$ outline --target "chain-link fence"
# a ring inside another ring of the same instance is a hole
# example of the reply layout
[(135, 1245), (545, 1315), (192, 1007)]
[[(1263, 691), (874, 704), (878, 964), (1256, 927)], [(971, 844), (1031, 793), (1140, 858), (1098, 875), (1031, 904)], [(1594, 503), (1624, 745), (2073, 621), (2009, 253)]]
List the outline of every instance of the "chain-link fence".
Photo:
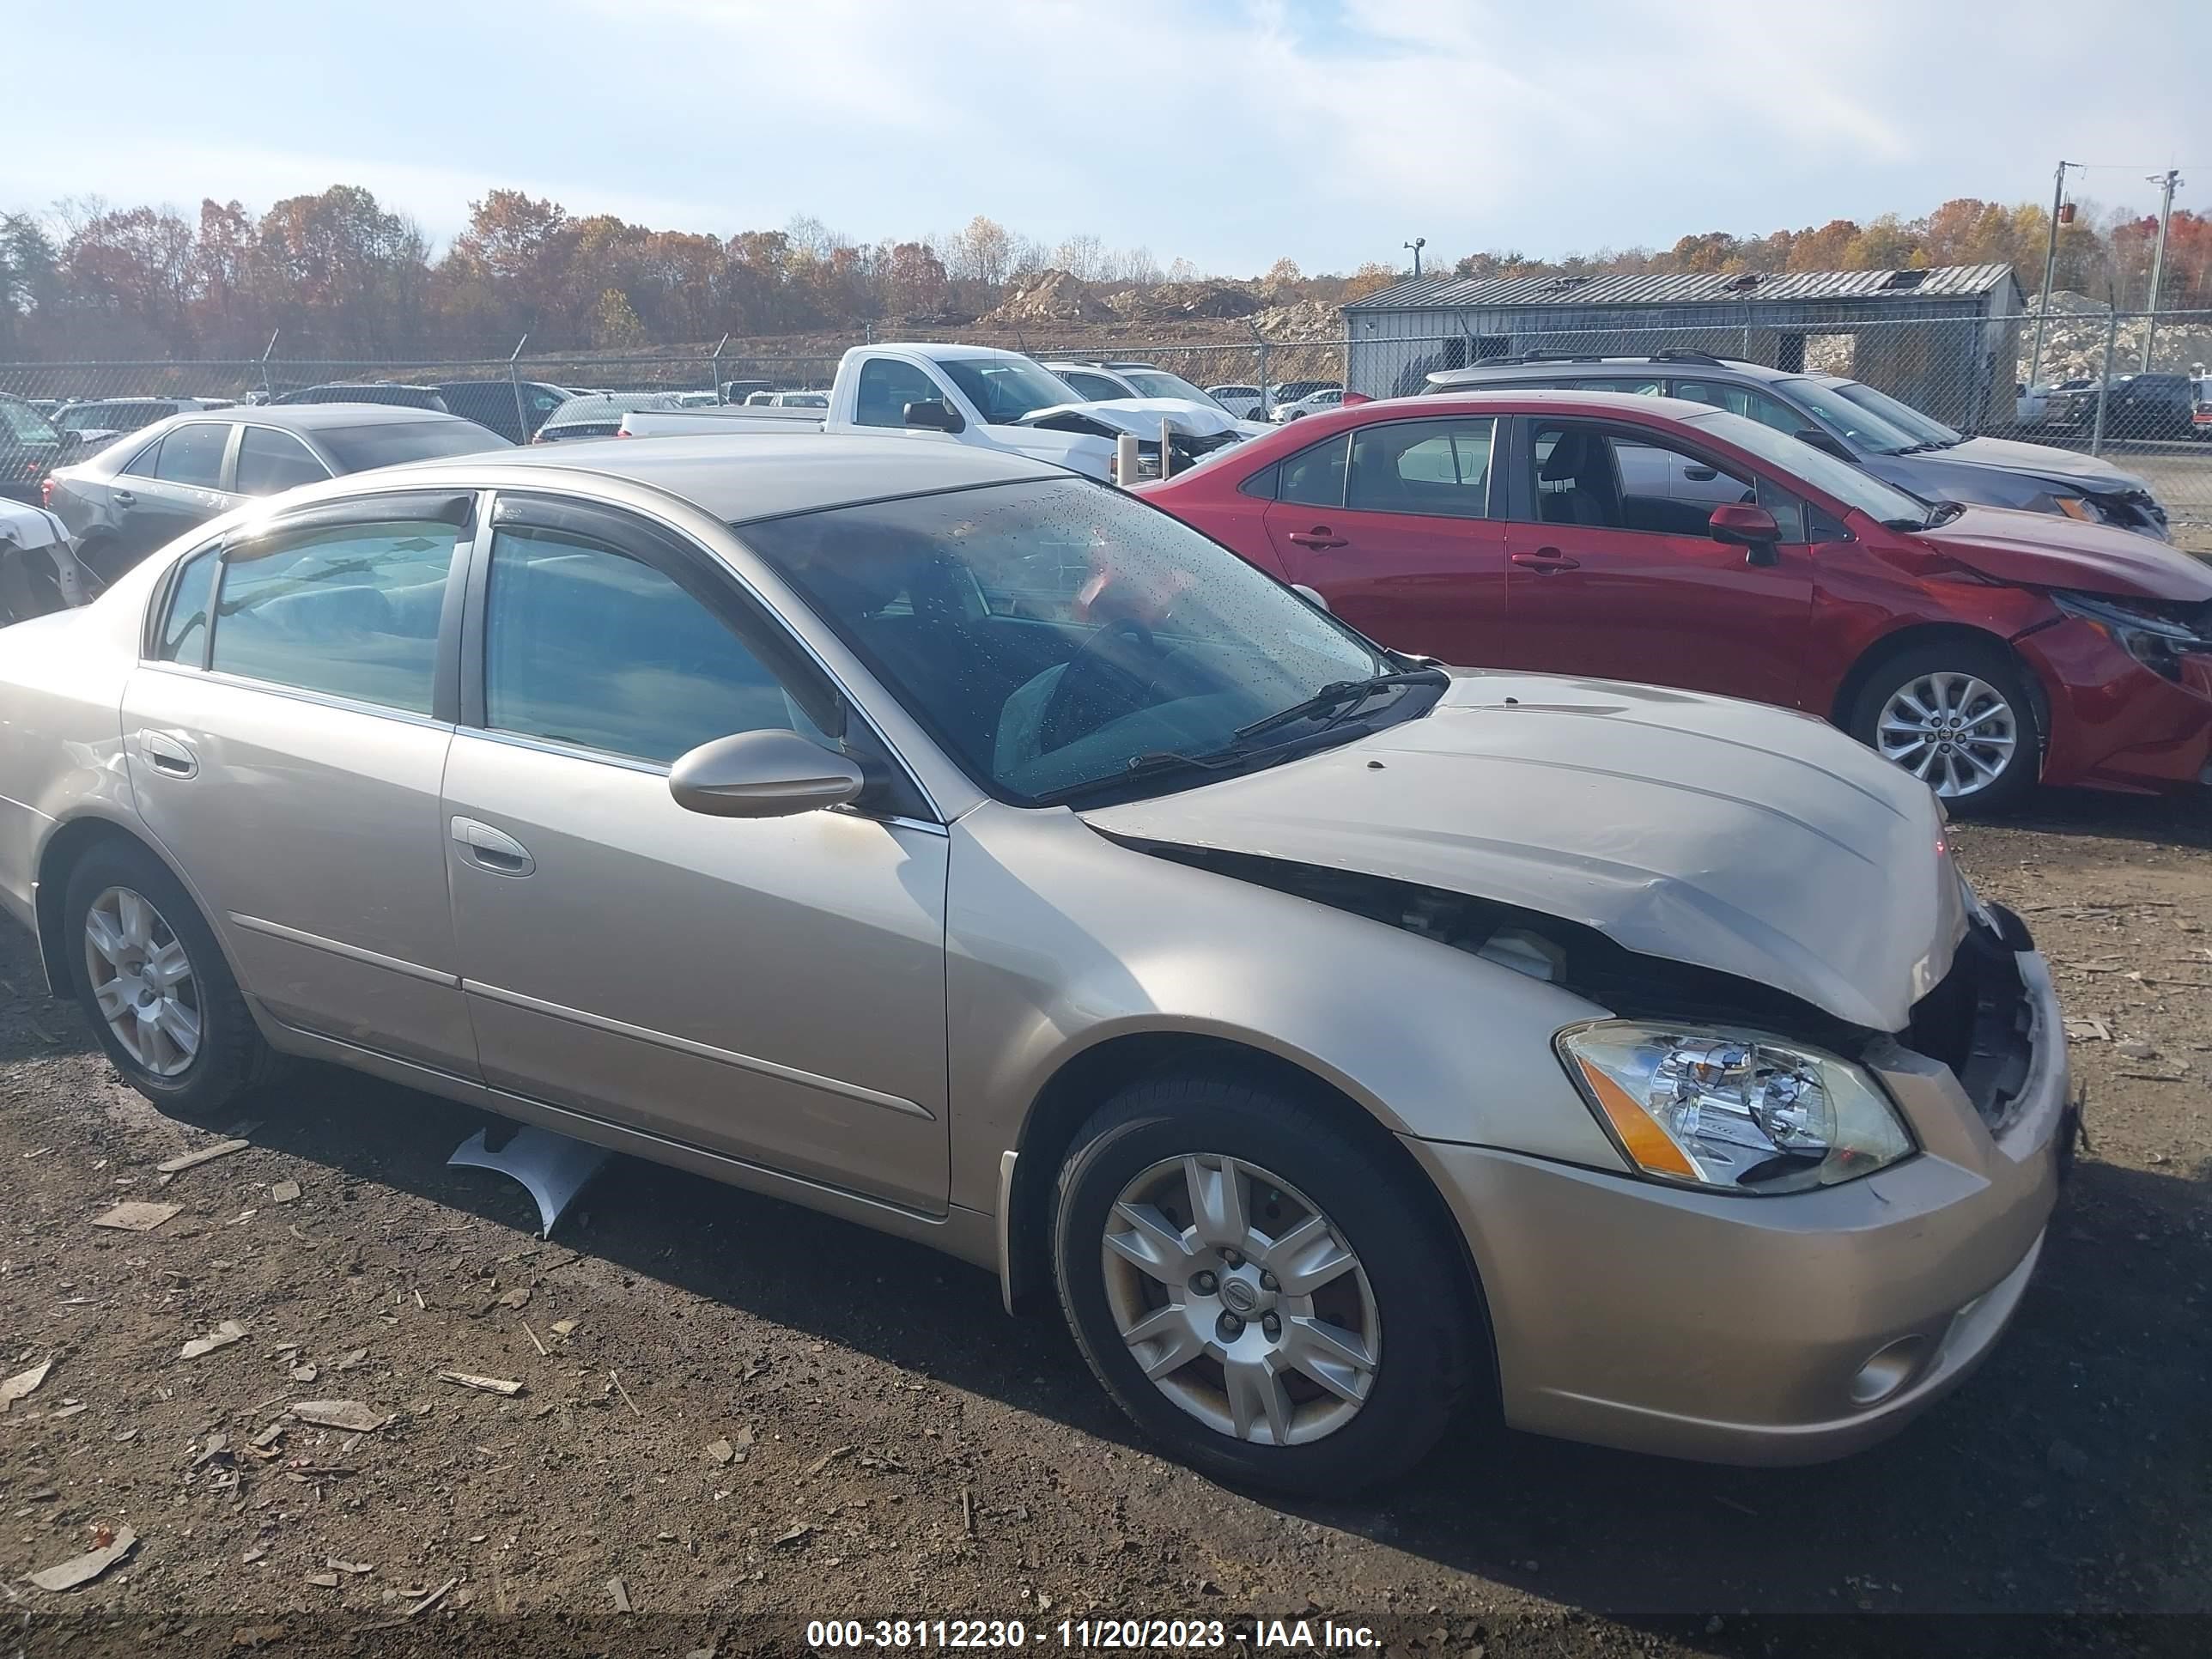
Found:
[[(1511, 331), (1377, 332), (1390, 325), (1356, 313), (1346, 334), (1328, 338), (1167, 340), (1097, 328), (1071, 328), (1060, 341), (969, 331), (967, 337), (1054, 363), (1106, 368), (1148, 396), (1168, 388), (1128, 381), (1129, 365), (1165, 370), (1242, 416), (1285, 417), (1350, 392), (1377, 398), (1419, 394), (1434, 374), (1475, 368), (1549, 386), (1620, 384), (1719, 403), (1793, 430), (1826, 430), (1865, 458), (1899, 453), (2057, 475), (2071, 466), (2087, 486), (2108, 489), (2112, 471), (2131, 475), (2158, 501), (2181, 544), (2212, 554), (2212, 313), (2122, 313), (2095, 308), (2022, 315), (1650, 328), (1632, 325), (1558, 329), (1539, 314)], [(775, 343), (616, 354), (584, 352), (467, 361), (241, 361), (0, 364), (0, 492), (31, 497), (45, 469), (201, 400), (256, 403), (355, 398), (450, 409), (519, 441), (532, 436), (571, 394), (661, 392), (702, 403), (829, 387), (842, 350), (857, 338), (789, 349)], [(1761, 387), (1728, 367), (1747, 362), (1797, 376), (1835, 376), (1850, 383), (1808, 395), (1801, 383)], [(2088, 463), (2005, 448), (2007, 440), (2076, 453)], [(1085, 396), (1110, 395), (1110, 380), (1075, 375)]]

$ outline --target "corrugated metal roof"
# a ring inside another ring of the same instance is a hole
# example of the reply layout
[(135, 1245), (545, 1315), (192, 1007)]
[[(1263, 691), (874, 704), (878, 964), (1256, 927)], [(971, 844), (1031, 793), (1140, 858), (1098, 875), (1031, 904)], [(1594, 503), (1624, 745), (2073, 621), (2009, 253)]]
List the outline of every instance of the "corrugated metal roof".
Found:
[[(1611, 275), (1575, 280), (1546, 276), (1490, 278), (1430, 276), (1403, 282), (1344, 306), (1346, 312), (1437, 307), (1467, 308), (1547, 306), (1638, 305), (1875, 300), (1973, 296), (1988, 293), (2009, 279), (2012, 268), (2006, 263), (1905, 271), (1883, 270), (1762, 274), (1747, 287), (1744, 275), (1697, 273)], [(1910, 287), (1893, 284), (1917, 278)]]

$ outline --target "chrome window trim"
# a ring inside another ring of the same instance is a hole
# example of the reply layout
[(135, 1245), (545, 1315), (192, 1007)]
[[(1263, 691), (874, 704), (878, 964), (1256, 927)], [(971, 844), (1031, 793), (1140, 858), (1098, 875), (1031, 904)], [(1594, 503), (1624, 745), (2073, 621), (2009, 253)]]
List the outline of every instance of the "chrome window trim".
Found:
[(379, 717), (450, 733), (460, 729), (453, 723), (409, 710), (276, 682), (262, 680), (226, 671), (154, 659), (142, 659), (139, 667), (142, 672), (183, 674), (246, 690), (266, 693), (343, 712)]

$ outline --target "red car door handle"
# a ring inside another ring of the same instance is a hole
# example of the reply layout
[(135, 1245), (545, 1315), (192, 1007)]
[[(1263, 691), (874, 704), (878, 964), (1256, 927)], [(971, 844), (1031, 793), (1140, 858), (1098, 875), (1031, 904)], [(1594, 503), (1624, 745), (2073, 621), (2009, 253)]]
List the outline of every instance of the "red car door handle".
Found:
[(1557, 549), (1545, 548), (1533, 552), (1515, 553), (1510, 556), (1510, 562), (1516, 566), (1546, 574), (1580, 568), (1578, 561), (1563, 555)]
[(1296, 544), (1315, 550), (1342, 547), (1347, 544), (1345, 538), (1334, 537), (1328, 526), (1316, 526), (1312, 531), (1303, 532), (1291, 532), (1286, 538)]

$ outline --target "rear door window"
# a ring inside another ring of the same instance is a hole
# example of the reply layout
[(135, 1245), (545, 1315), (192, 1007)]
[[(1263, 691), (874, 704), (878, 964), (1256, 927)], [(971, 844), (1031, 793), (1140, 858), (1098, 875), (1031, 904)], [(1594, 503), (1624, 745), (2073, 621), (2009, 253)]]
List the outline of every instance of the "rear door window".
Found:
[(174, 428), (164, 435), (153, 476), (165, 482), (191, 487), (211, 489), (220, 488), (222, 461), (232, 428), (228, 423), (194, 422)]
[(1276, 496), (1279, 501), (1306, 505), (1341, 507), (1345, 503), (1347, 437), (1342, 434), (1295, 454), (1280, 464)]
[(1486, 518), (1494, 421), (1486, 418), (1376, 422), (1353, 430), (1344, 504), (1347, 509), (1474, 519)]
[(457, 527), (450, 522), (400, 520), (283, 532), (232, 551), (225, 560), (210, 667), (275, 684), (352, 698), (427, 716), (432, 711), (436, 649), (447, 586), (457, 543)]
[(293, 434), (268, 428), (248, 426), (244, 429), (236, 463), (235, 493), (258, 497), (331, 477), (329, 471)]

